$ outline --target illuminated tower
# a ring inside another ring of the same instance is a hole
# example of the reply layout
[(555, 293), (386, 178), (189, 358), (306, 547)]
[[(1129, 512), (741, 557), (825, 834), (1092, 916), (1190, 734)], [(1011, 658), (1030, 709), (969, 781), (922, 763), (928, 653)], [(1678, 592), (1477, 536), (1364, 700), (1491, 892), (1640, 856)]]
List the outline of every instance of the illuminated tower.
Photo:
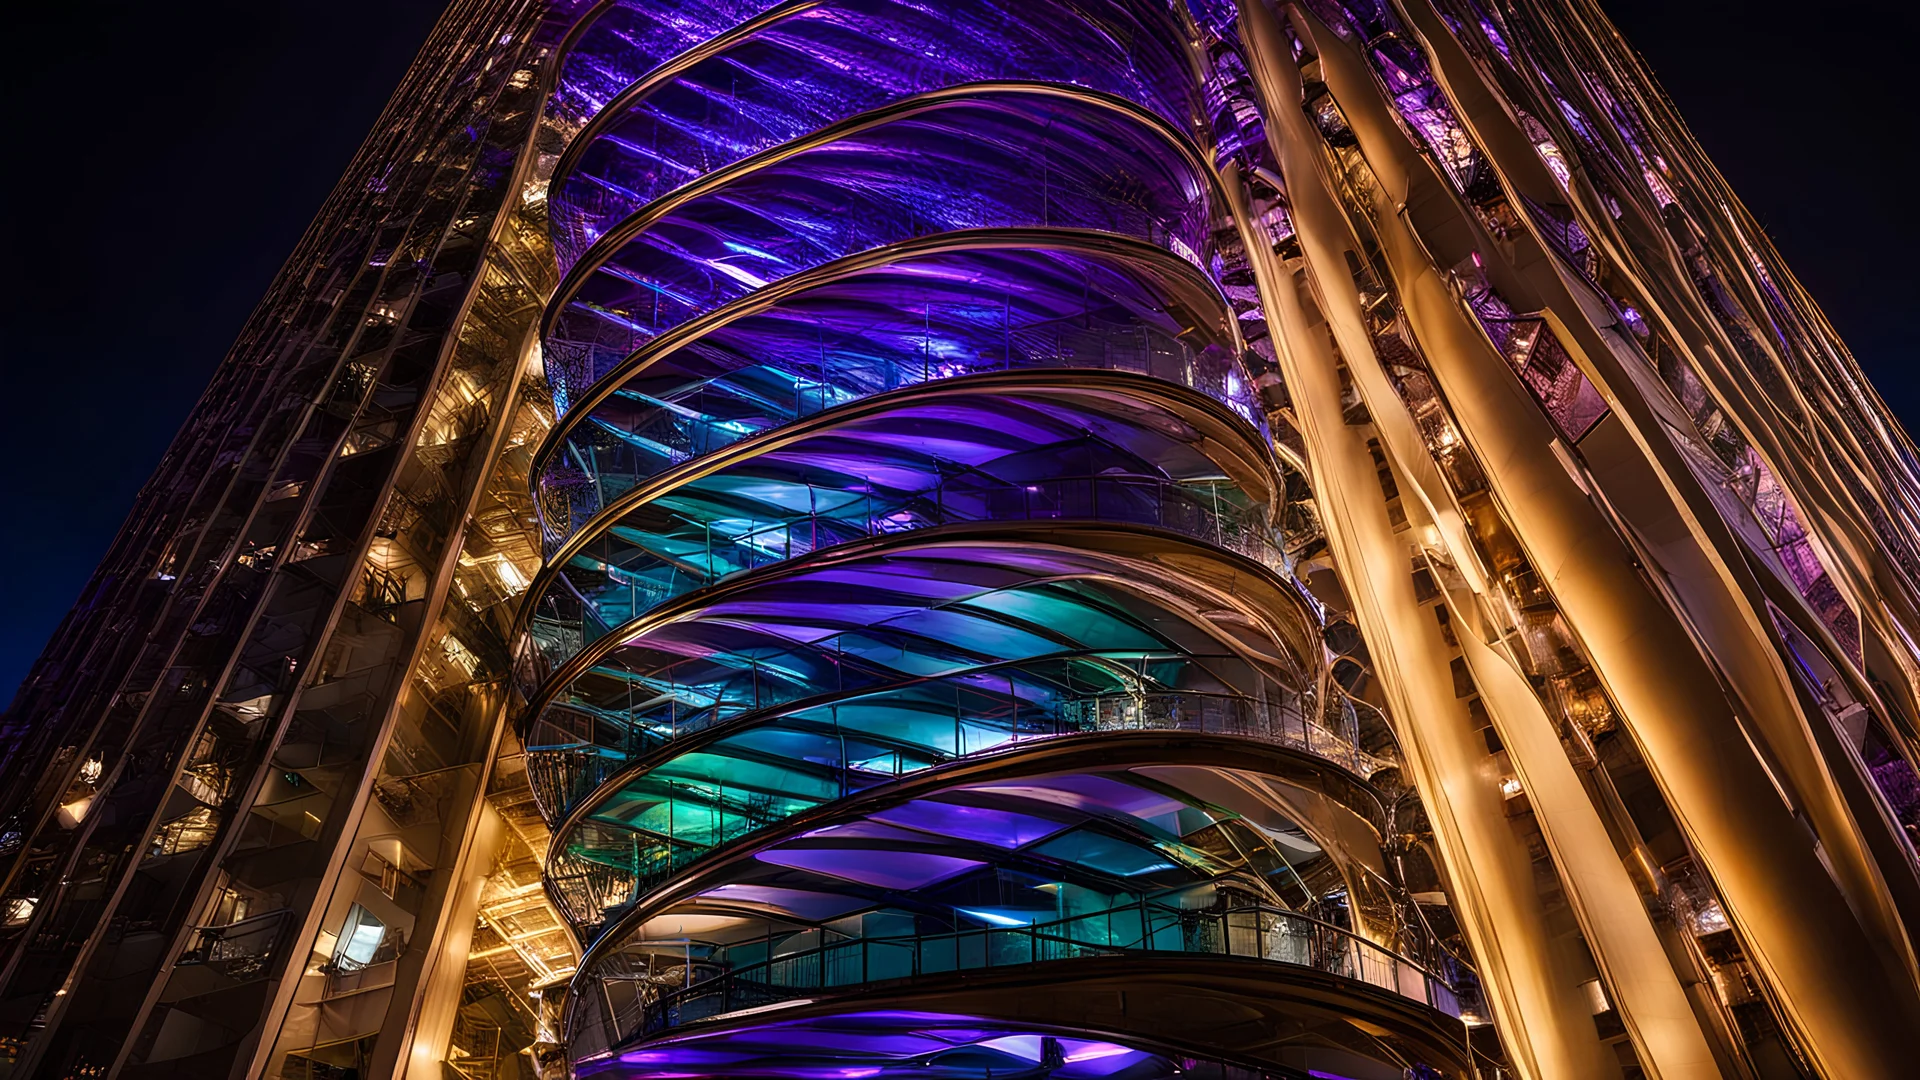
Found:
[(1901, 1076), (1920, 1017), (1915, 729), (1920, 596), (1913, 447), (1604, 16), (1584, 0), (787, 0), (455, 3), (147, 490), (114, 550), (6, 718), (0, 836), (0, 1076), (1173, 1080)]

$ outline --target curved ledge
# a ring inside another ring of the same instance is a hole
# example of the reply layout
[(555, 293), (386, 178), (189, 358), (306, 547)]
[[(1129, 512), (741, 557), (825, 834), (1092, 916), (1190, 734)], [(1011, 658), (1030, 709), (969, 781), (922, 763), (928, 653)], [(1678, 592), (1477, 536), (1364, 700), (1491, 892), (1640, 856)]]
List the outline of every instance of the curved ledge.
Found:
[[(653, 94), (665, 84), (778, 24), (805, 12), (825, 6), (828, 0), (786, 0), (668, 60), (641, 76), (626, 88), (607, 101), (573, 137), (551, 171), (557, 177), (568, 174), (585, 148), (615, 125), (633, 106)], [(615, 0), (601, 0), (578, 18), (558, 51), (564, 55)]]
[[(767, 8), (633, 75), (582, 123), (555, 168), (559, 228), (580, 243), (638, 204), (664, 194), (670, 185), (752, 152), (904, 97), (967, 84), (1020, 81), (1084, 87), (1133, 101), (1184, 129), (1197, 112), (1178, 29), (1164, 5), (1121, 0), (1089, 5), (957, 0), (933, 8), (901, 0), (841, 0), (832, 4), (744, 5)], [(1086, 48), (1061, 51), (1051, 43), (1077, 37)], [(784, 95), (779, 87), (790, 81), (802, 90)]]
[[(578, 43), (592, 28), (602, 15), (617, 4), (619, 0), (592, 0), (581, 8), (554, 48), (555, 56), (570, 56)], [(555, 79), (564, 74), (564, 65), (557, 65)]]
[(703, 1034), (773, 1024), (788, 1024), (878, 1009), (924, 1013), (952, 1013), (1052, 1027), (1128, 1032), (1128, 1037), (1193, 1049), (1197, 1057), (1222, 1054), (1287, 1066), (1289, 1043), (1332, 1046), (1403, 1069), (1419, 1062), (1465, 1075), (1466, 1056), (1459, 1035), (1463, 1005), (1477, 1001), (1477, 977), (1462, 969), (1458, 994), (1440, 977), (1436, 1004), (1363, 979), (1306, 965), (1236, 954), (1134, 951), (972, 969), (820, 990), (689, 1022), (628, 1044), (625, 1050), (666, 1045)]
[[(562, 37), (555, 51), (556, 55), (570, 60), (575, 58), (578, 50), (587, 36), (596, 30), (601, 19), (615, 10), (634, 11), (636, 5), (613, 0), (595, 0), (584, 5)], [(634, 83), (645, 80), (653, 69), (689, 50), (683, 49), (665, 54), (650, 67), (637, 69), (632, 77), (604, 103), (585, 118), (589, 123), (611, 107)], [(556, 66), (559, 81), (564, 83), (567, 72), (565, 63)], [(570, 122), (577, 122), (577, 116), (569, 115), (563, 118)], [(799, 6), (794, 0), (784, 0), (788, 5)], [(803, 0), (817, 5), (825, 0)], [(633, 48), (631, 41), (624, 41), (628, 48)], [(700, 47), (697, 40), (693, 48)]]
[[(970, 971), (1076, 961), (1085, 958), (1134, 958), (1145, 954), (1226, 957), (1305, 968), (1406, 998), (1457, 1020), (1463, 1010), (1453, 981), (1345, 929), (1288, 910), (1261, 905), (1214, 912), (1184, 910), (1145, 902), (1047, 923), (896, 938), (855, 938), (738, 966), (659, 997), (647, 1011), (635, 1042), (673, 1028), (816, 993), (855, 992), (877, 986), (892, 987)], [(770, 936), (757, 942), (737, 942), (732, 947), (772, 946), (782, 936)]]
[[(1050, 1080), (1305, 1080), (1306, 1073), (1232, 1059), (1215, 1049), (1176, 1044), (1123, 1032), (1091, 1030), (1083, 1025), (1052, 1026), (949, 1013), (877, 1009), (789, 1019), (777, 1017), (672, 1034), (651, 1040), (643, 1047), (617, 1056), (606, 1050), (575, 1056), (578, 1077), (615, 1077), (693, 1067), (707, 1080), (742, 1080), (772, 1076), (805, 1077), (844, 1075), (842, 1069), (887, 1080), (909, 1080), (935, 1067), (944, 1080), (988, 1080), (1020, 1076), (1048, 1058), (1048, 1046), (1058, 1047), (1063, 1063), (1049, 1072)], [(612, 1017), (602, 1010), (602, 1026)]]
[[(605, 133), (608, 126), (639, 100), (649, 95), (665, 82), (771, 26), (801, 12), (820, 7), (830, 0), (785, 0), (748, 20), (685, 51), (655, 67), (605, 103), (569, 141), (550, 173), (556, 182), (570, 174), (579, 157), (594, 140)], [(594, 18), (615, 0), (603, 0), (594, 13)], [(584, 33), (587, 27), (583, 23), (575, 32)]]
[[(1124, 708), (1105, 708), (1101, 697), (1085, 700), (1085, 721), (1051, 734), (1035, 734), (954, 756), (906, 776), (926, 775), (955, 763), (1012, 755), (1052, 740), (1143, 735), (1166, 736), (1175, 733), (1213, 738), (1247, 739), (1272, 754), (1267, 774), (1327, 795), (1367, 821), (1381, 837), (1389, 831), (1384, 803), (1367, 778), (1385, 764), (1334, 732), (1308, 722), (1304, 716), (1285, 717), (1283, 709), (1234, 696), (1165, 691), (1135, 695), (1106, 695)], [(783, 707), (747, 713), (675, 738), (602, 779), (591, 794), (576, 801), (552, 828), (548, 859), (553, 862), (566, 849), (578, 827), (629, 784), (687, 755), (697, 754), (735, 735), (802, 710)], [(1236, 714), (1211, 717), (1195, 704), (1207, 699), (1238, 701), (1248, 706)], [(850, 804), (849, 813), (859, 813), (864, 792), (856, 791), (829, 805)]]
[[(1009, 724), (1006, 737), (972, 749), (960, 743), (951, 751), (865, 728), (853, 729), (862, 742), (886, 748), (896, 755), (894, 776), (1040, 740), (1096, 732), (1129, 731), (1173, 731), (1241, 737), (1305, 752), (1368, 781), (1379, 771), (1400, 768), (1396, 758), (1378, 756), (1359, 747), (1356, 727), (1345, 733), (1312, 721), (1298, 709), (1236, 693), (1136, 688), (1122, 691), (1090, 693), (1060, 701), (1050, 727), (1020, 720)], [(1096, 666), (1104, 659), (1094, 652), (984, 663), (952, 671), (803, 697), (718, 719), (692, 723), (652, 739), (650, 748), (636, 755), (586, 744), (566, 746), (530, 745), (526, 750), (537, 802), (555, 834), (569, 831), (585, 817), (597, 791), (617, 789), (682, 753), (700, 749), (765, 724), (796, 722), (795, 731), (823, 728), (817, 721), (797, 719), (818, 709), (898, 701), (905, 693), (952, 686), (959, 693), (985, 677), (1005, 677), (1012, 686), (1014, 675), (1076, 659)], [(570, 757), (617, 763), (569, 795), (542, 792), (571, 785), (545, 770), (545, 761)], [(907, 754), (934, 761), (908, 770), (903, 763)], [(1132, 676), (1121, 664), (1110, 668), (1117, 677)], [(893, 706), (911, 713), (910, 702)]]

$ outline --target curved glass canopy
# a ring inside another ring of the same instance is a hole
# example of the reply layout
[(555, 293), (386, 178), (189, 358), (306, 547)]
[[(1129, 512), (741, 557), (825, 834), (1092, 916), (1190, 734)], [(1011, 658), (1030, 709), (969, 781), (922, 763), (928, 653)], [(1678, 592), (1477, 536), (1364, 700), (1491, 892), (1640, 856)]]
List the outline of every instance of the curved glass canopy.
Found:
[[(784, 4), (632, 81), (570, 144), (551, 195), (555, 244), (563, 271), (618, 221), (669, 191), (756, 152), (793, 140), (902, 98), (961, 85), (1011, 79), (1074, 86), (1127, 99), (1187, 131), (1201, 112), (1184, 57), (1170, 47), (1172, 19), (1164, 3), (1012, 4), (999, 0), (952, 0), (935, 6), (895, 0)], [(606, 72), (602, 84), (621, 76)]]

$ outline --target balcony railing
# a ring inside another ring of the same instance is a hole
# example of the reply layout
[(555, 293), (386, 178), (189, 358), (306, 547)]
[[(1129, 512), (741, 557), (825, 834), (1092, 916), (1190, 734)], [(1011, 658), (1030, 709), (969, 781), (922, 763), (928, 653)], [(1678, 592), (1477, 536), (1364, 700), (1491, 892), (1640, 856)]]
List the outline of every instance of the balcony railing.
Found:
[(1477, 979), (1470, 970), (1446, 960), (1452, 976), (1444, 976), (1349, 931), (1285, 909), (1257, 905), (1220, 911), (1186, 911), (1145, 902), (1102, 912), (1023, 927), (979, 929), (947, 934), (835, 941), (786, 955), (766, 956), (782, 935), (727, 945), (726, 957), (765, 955), (684, 987), (640, 999), (640, 1023), (627, 1038), (645, 1037), (698, 1020), (834, 990), (849, 991), (888, 981), (1086, 957), (1167, 954), (1239, 957), (1327, 973), (1426, 1005), (1449, 1017), (1459, 1018), (1477, 993)]
[[(1359, 748), (1355, 730), (1337, 731), (1303, 714), (1296, 699), (1260, 700), (1239, 695), (1189, 690), (1095, 695), (1061, 703), (1038, 723), (1024, 723), (1006, 730), (1000, 741), (973, 747), (953, 760), (1006, 750), (1020, 744), (1071, 735), (1140, 730), (1236, 736), (1288, 747), (1337, 764), (1364, 778), (1398, 763)], [(735, 843), (785, 819), (739, 812), (709, 841), (674, 840), (604, 822), (582, 826), (598, 833), (597, 856), (580, 857), (571, 840), (547, 867), (547, 876), (563, 914), (591, 937), (616, 912), (719, 847)], [(528, 751), (528, 771), (537, 797), (558, 819), (601, 790), (617, 773), (616, 760), (588, 755), (586, 747), (547, 747)], [(885, 778), (839, 768), (844, 797)], [(725, 798), (724, 784), (717, 795), (703, 794), (701, 799)]]
[(178, 961), (178, 965), (207, 965), (217, 967), (230, 978), (245, 979), (265, 970), (268, 961), (280, 945), (282, 934), (292, 915), (291, 909), (279, 909), (221, 926), (199, 927), (194, 932), (193, 943)]

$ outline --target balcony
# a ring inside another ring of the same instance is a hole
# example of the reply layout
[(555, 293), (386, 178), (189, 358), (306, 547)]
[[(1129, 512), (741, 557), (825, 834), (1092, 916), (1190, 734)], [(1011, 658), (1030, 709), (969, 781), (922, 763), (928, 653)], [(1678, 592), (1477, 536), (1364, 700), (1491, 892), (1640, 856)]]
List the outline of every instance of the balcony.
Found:
[[(1189, 911), (1143, 903), (1032, 926), (973, 930), (947, 934), (849, 940), (732, 967), (644, 1003), (636, 1039), (654, 1036), (673, 1028), (828, 991), (847, 992), (902, 980), (1089, 957), (1160, 953), (1232, 957), (1315, 970), (1401, 996), (1458, 1019), (1478, 987), (1471, 971), (1458, 966), (1450, 979), (1344, 929), (1280, 908), (1252, 906), (1217, 912)], [(729, 945), (727, 955), (763, 953), (777, 945), (778, 936)]]

